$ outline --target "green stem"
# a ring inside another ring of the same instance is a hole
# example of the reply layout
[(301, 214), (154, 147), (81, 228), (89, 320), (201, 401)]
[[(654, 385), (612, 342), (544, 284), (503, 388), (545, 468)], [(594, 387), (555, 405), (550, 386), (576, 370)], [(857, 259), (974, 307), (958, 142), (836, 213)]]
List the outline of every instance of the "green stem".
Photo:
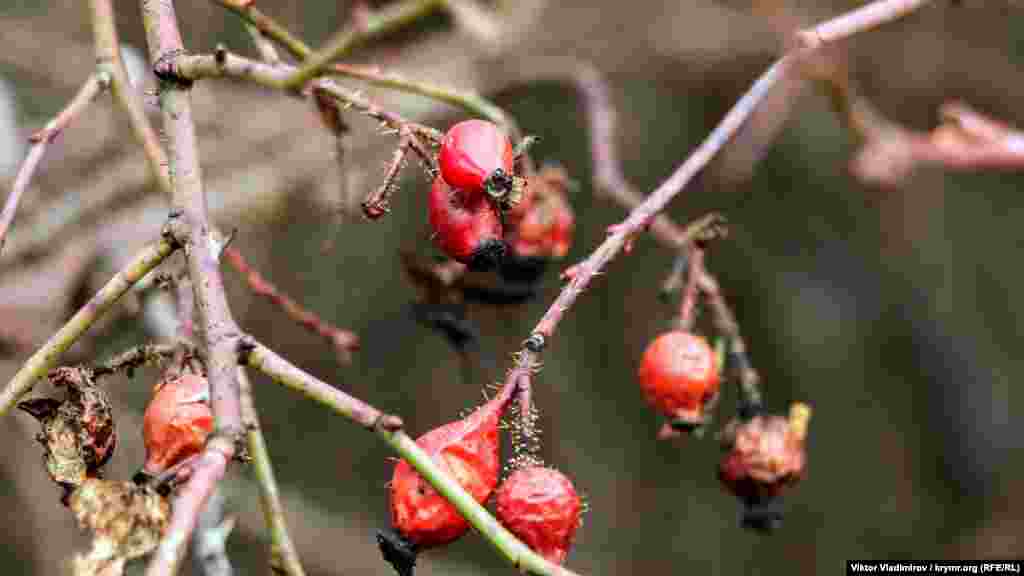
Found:
[[(342, 64), (336, 64), (320, 71), (364, 81), (372, 85), (407, 93), (419, 95), (452, 105), (470, 114), (480, 116), (507, 127), (512, 136), (518, 138), (519, 131), (509, 116), (497, 105), (476, 93), (459, 91), (454, 88), (408, 79), (392, 73), (384, 73), (370, 69)], [(215, 0), (221, 5), (258, 29), (262, 34), (278, 43), (300, 61), (306, 61), (303, 69), (312, 65), (313, 50), (274, 20), (257, 9), (253, 3), (244, 4), (233, 0)], [(390, 21), (387, 15), (382, 14), (371, 18), (371, 25), (363, 33), (360, 43), (370, 40), (373, 36), (392, 31), (394, 27), (383, 24)], [(438, 0), (430, 1), (419, 0), (405, 4), (419, 5), (423, 12), (417, 12), (417, 17), (426, 14), (435, 7), (447, 3)], [(288, 85), (301, 73), (302, 69), (291, 73), (282, 83)], [(404, 13), (401, 5), (393, 9), (399, 13)], [(403, 20), (402, 25), (409, 24)], [(413, 11), (406, 6), (405, 10)]]
[(265, 520), (271, 535), (271, 566), (274, 573), (282, 573), (288, 576), (305, 576), (296, 548), (288, 530), (269, 452), (259, 423), (258, 416), (252, 396), (250, 380), (241, 366), (238, 372), (238, 380), (240, 385), (243, 417), (247, 430), (247, 445), (259, 486)]
[(339, 31), (329, 39), (322, 49), (304, 58), (303, 64), (286, 82), (287, 87), (298, 89), (310, 80), (323, 72), (334, 61), (348, 54), (357, 46), (380, 35), (386, 34), (401, 28), (444, 6), (445, 2), (441, 0), (405, 0), (380, 11), (370, 14), (368, 18), (358, 26), (349, 26)]
[(74, 344), (86, 331), (97, 320), (125, 293), (144, 276), (167, 258), (176, 248), (175, 244), (165, 239), (145, 248), (122, 270), (118, 273), (84, 306), (34, 354), (25, 363), (0, 394), (0, 416), (6, 414), (15, 403), (30, 391), (36, 380), (44, 376), (51, 369), (55, 367), (60, 356)]

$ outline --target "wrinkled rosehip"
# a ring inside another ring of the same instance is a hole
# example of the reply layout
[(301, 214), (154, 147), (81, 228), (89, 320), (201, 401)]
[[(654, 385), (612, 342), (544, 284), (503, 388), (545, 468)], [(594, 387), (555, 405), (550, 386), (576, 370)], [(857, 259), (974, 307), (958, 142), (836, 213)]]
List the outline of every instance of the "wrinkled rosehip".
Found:
[(487, 270), (496, 266), (505, 254), (502, 225), (499, 215), (486, 198), (467, 194), (452, 188), (439, 177), (433, 183), (428, 200), (428, 216), (437, 246), (450, 257), (476, 270)]
[(447, 184), (458, 189), (465, 190), (468, 195), (478, 195), (485, 191), (500, 196), (509, 190), (513, 183), (513, 150), (510, 139), (498, 126), (491, 122), (475, 119), (458, 122), (448, 130), (442, 141), (439, 157), (441, 175)]
[(791, 408), (789, 418), (773, 415), (759, 415), (747, 420), (733, 421), (723, 435), (724, 448), (728, 451), (719, 466), (719, 478), (727, 490), (745, 502), (756, 503), (768, 501), (780, 495), (804, 476), (806, 463), (805, 440), (810, 411), (806, 404), (798, 403)]
[(650, 405), (675, 422), (684, 422), (698, 425), (704, 421), (704, 408), (718, 393), (720, 381), (715, 353), (705, 338), (679, 329), (661, 335), (648, 346), (643, 355), (638, 373), (639, 382), (645, 398)]
[(206, 440), (214, 425), (213, 414), (208, 404), (209, 394), (209, 385), (206, 378), (195, 374), (183, 374), (178, 377), (160, 382), (154, 387), (154, 394), (146, 408), (143, 421), (143, 434), (146, 451), (146, 459), (143, 469), (144, 473), (154, 477), (184, 460), (199, 453), (203, 448)]
[[(571, 246), (574, 223), (574, 214), (566, 201), (560, 196), (554, 195), (532, 200), (518, 222), (511, 244), (513, 251), (520, 256), (536, 256), (560, 258), (565, 256)], [(528, 203), (525, 199), (520, 205)]]
[(496, 494), (496, 516), (505, 527), (533, 550), (553, 563), (562, 564), (565, 560), (576, 532), (581, 523), (582, 502), (570, 480), (559, 471), (539, 466), (531, 466), (517, 470), (503, 481)]
[[(415, 441), (479, 503), (484, 502), (496, 487), (500, 469), (498, 428), (500, 419), (511, 393), (511, 389), (505, 390), (464, 419), (449, 423), (426, 433)], [(390, 505), (392, 525), (415, 549), (424, 549), (444, 545), (461, 537), (469, 529), (469, 524), (453, 506), (441, 495), (405, 460), (401, 460), (395, 467), (390, 485)]]

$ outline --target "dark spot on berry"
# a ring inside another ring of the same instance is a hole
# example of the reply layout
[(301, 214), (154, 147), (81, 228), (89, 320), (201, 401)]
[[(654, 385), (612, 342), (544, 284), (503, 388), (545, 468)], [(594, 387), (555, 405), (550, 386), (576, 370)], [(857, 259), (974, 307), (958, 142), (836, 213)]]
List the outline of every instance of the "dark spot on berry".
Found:
[(477, 271), (485, 271), (493, 269), (499, 265), (505, 256), (506, 250), (506, 244), (500, 239), (492, 238), (482, 242), (473, 252), (470, 259), (467, 264), (470, 270)]

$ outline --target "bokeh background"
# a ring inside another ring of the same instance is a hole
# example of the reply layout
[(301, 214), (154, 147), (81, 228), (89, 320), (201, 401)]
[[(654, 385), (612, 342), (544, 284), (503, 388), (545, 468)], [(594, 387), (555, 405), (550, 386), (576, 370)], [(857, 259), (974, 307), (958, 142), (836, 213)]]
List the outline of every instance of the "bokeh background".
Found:
[[(673, 255), (646, 236), (587, 291), (559, 327), (535, 384), (546, 461), (568, 473), (591, 504), (568, 566), (584, 574), (832, 574), (848, 559), (1024, 557), (1024, 436), (1019, 382), (1024, 375), (1019, 343), (1022, 244), (1020, 176), (1012, 173), (955, 174), (924, 167), (896, 188), (862, 183), (847, 168), (858, 144), (813, 85), (788, 93), (775, 116), (780, 132), (739, 138), (668, 210), (679, 223), (718, 209), (730, 217), (730, 237), (715, 244), (708, 258), (737, 314), (774, 412), (799, 399), (813, 405), (808, 478), (787, 500), (785, 526), (767, 537), (740, 529), (738, 505), (716, 483), (718, 448), (713, 439), (655, 442), (659, 420), (643, 403), (633, 375), (645, 344), (666, 327), (673, 310), (655, 298)], [(410, 165), (388, 217), (368, 223), (350, 209), (379, 179), (393, 141), (353, 113), (344, 164), (308, 105), (269, 91), (225, 82), (203, 82), (195, 89), (204, 167), (217, 222), (239, 231), (235, 244), (266, 277), (328, 320), (359, 333), (363, 345), (349, 366), (339, 363), (328, 347), (249, 292), (233, 270), (224, 269), (233, 310), (242, 327), (311, 373), (404, 419), (413, 435), (450, 420), (480, 400), (482, 387), (499, 379), (520, 343), (557, 293), (559, 269), (586, 256), (625, 213), (618, 205), (593, 195), (584, 108), (571, 84), (552, 78), (533, 80), (533, 66), (550, 56), (584, 58), (605, 74), (618, 115), (624, 172), (640, 190), (649, 191), (668, 175), (778, 53), (781, 30), (814, 22), (860, 4), (847, 1), (732, 1), (505, 2), (501, 44), (485, 47), (441, 13), (356, 54), (354, 60), (488, 94), (541, 139), (534, 158), (561, 163), (582, 186), (570, 198), (578, 218), (576, 242), (564, 263), (548, 269), (539, 298), (518, 308), (469, 307), (484, 347), (467, 382), (447, 342), (413, 321), (407, 308), (416, 293), (400, 272), (399, 248), (430, 254), (422, 173)], [(52, 147), (0, 259), (0, 382), (4, 380), (125, 258), (157, 233), (168, 208), (146, 180), (145, 166), (121, 116), (104, 97)], [(846, 42), (841, 51), (862, 94), (890, 119), (918, 130), (934, 127), (941, 103), (960, 98), (993, 117), (1023, 126), (1024, 12), (1014, 2), (938, 1), (906, 19)], [(257, 376), (256, 397), (300, 553), (310, 574), (392, 574), (376, 549), (372, 530), (386, 523), (390, 452), (374, 436)], [(0, 77), (16, 124), (0, 128), (0, 138), (24, 137), (60, 108), (92, 69), (89, 22), (82, 2), (5, 0), (0, 7)], [(0, 565), (9, 574), (61, 574), (65, 557), (87, 545), (42, 469), (33, 421), (18, 413), (0, 421), (0, 506), (9, 520), (0, 529)], [(252, 479), (240, 468), (225, 486), (229, 511), (240, 519), (229, 547), (239, 573), (264, 574), (267, 540)], [(135, 294), (70, 353), (68, 361), (100, 360), (160, 332), (143, 318), (148, 296)], [(129, 478), (143, 460), (138, 422), (156, 371), (109, 381), (122, 421), (111, 477)], [(207, 2), (178, 2), (187, 46), (199, 53), (222, 43), (239, 52), (255, 53), (238, 20)], [(311, 1), (262, 5), (315, 47), (348, 20), (350, 3)], [(480, 538), (474, 535), (421, 559), (419, 574), (512, 573)], [(386, 106), (441, 128), (461, 116), (457, 110), (419, 98), (367, 90)], [(122, 41), (144, 48), (137, 4), (117, 2)], [(735, 396), (729, 390), (720, 408), (727, 418)]]

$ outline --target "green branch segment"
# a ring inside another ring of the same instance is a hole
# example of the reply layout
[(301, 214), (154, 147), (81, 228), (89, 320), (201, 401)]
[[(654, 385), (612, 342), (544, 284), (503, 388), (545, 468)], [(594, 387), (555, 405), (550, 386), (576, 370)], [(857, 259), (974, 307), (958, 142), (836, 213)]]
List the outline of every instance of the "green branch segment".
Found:
[(177, 245), (170, 240), (164, 239), (145, 248), (122, 270), (118, 273), (23, 365), (0, 394), (0, 416), (6, 414), (17, 401), (30, 391), (36, 380), (46, 375), (49, 370), (55, 367), (60, 356), (67, 350), (123, 295), (138, 281), (162, 262), (176, 249)]

